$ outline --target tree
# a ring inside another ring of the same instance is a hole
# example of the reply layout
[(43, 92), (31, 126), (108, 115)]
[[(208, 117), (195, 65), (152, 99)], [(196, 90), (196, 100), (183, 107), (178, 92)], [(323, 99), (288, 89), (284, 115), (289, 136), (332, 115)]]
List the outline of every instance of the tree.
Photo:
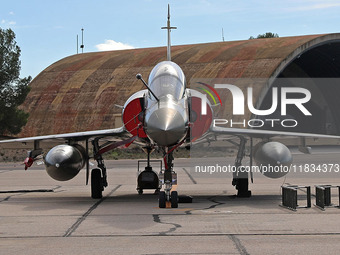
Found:
[[(279, 36), (277, 33), (267, 32), (263, 34), (259, 34), (256, 38), (258, 39), (267, 38), (278, 38)], [(252, 36), (251, 35), (249, 39), (256, 39)]]
[(19, 78), (21, 66), (20, 55), (21, 51), (19, 46), (17, 46), (15, 39), (15, 33), (10, 29), (4, 29), (0, 28), (0, 134), (5, 135), (11, 135), (18, 134), (23, 126), (27, 123), (28, 116), (29, 114), (18, 108), (24, 101), (30, 89), (28, 85), (31, 80), (31, 76), (24, 78)]

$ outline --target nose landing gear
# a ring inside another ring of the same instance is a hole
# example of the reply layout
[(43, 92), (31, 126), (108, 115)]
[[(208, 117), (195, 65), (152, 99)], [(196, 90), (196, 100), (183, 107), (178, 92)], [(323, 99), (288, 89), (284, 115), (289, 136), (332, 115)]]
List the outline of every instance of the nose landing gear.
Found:
[(177, 175), (173, 170), (173, 165), (172, 163), (173, 157), (171, 152), (164, 157), (165, 168), (164, 172), (162, 171), (161, 170), (160, 177), (160, 183), (164, 185), (165, 185), (164, 190), (159, 193), (159, 208), (165, 208), (167, 207), (167, 203), (171, 203), (171, 208), (178, 208), (178, 192), (173, 190), (172, 192), (173, 186), (177, 184)]
[(178, 192), (176, 191), (171, 191), (172, 187), (172, 185), (168, 180), (165, 184), (165, 189), (159, 193), (159, 208), (165, 208), (167, 207), (167, 203), (169, 203), (171, 204), (171, 208), (178, 208)]

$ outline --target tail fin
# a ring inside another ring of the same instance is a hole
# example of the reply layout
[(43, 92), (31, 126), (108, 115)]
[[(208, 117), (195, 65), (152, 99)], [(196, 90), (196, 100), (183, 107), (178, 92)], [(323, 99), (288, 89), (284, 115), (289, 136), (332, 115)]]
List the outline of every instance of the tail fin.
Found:
[(160, 28), (162, 29), (166, 29), (168, 30), (167, 41), (167, 60), (170, 61), (171, 61), (171, 41), (170, 37), (171, 29), (177, 29), (177, 27), (171, 27), (170, 24), (170, 6), (168, 3), (168, 9), (167, 26), (165, 27)]

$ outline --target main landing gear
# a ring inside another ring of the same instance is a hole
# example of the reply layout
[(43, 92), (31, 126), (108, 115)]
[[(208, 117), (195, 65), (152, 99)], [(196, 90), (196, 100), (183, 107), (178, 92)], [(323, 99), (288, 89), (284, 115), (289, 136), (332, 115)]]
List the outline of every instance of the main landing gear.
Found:
[(104, 190), (104, 188), (108, 186), (107, 177), (107, 171), (102, 157), (101, 154), (98, 154), (99, 148), (100, 150), (98, 139), (96, 139), (92, 141), (94, 155), (96, 155), (95, 160), (96, 158), (98, 168), (93, 169), (91, 173), (91, 197), (94, 199), (98, 199), (102, 198), (102, 193)]
[(240, 137), (240, 142), (238, 151), (237, 156), (235, 162), (235, 169), (237, 169), (237, 171), (233, 173), (233, 176), (232, 185), (236, 187), (237, 191), (237, 197), (251, 197), (251, 192), (249, 189), (248, 173), (242, 165), (242, 160), (245, 155), (245, 145), (247, 141), (244, 137)]
[(166, 208), (167, 202), (171, 204), (171, 208), (178, 208), (178, 192), (176, 191), (170, 191), (173, 189), (173, 185), (178, 183), (177, 182), (177, 175), (173, 170), (173, 164), (172, 162), (174, 158), (173, 157), (172, 152), (167, 154), (166, 154), (164, 158), (165, 168), (164, 173), (160, 173), (164, 177), (162, 181), (163, 182), (165, 186), (164, 191), (159, 192), (159, 208)]

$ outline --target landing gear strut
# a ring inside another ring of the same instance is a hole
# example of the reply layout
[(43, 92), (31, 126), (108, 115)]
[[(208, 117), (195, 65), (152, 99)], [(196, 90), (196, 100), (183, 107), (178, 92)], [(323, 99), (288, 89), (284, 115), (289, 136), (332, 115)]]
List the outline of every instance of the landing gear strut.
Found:
[[(164, 161), (165, 165), (164, 176), (164, 184), (165, 186), (164, 191), (159, 192), (159, 208), (165, 208), (167, 202), (170, 202), (172, 208), (178, 208), (178, 195), (177, 191), (171, 191), (172, 189), (173, 184), (177, 184), (177, 176), (175, 172), (173, 170), (173, 164), (172, 162), (174, 158), (173, 157), (172, 152), (165, 154)], [(174, 176), (175, 178), (172, 177)]]
[(237, 156), (235, 162), (235, 167), (237, 171), (233, 173), (233, 176), (232, 185), (236, 187), (237, 191), (237, 197), (251, 197), (251, 191), (247, 188), (249, 188), (248, 173), (242, 165), (242, 160), (245, 155), (245, 145), (247, 141), (244, 137), (240, 137), (240, 142), (238, 151)]
[(96, 155), (95, 158), (96, 159), (98, 168), (93, 169), (91, 173), (91, 197), (95, 199), (99, 199), (102, 198), (102, 193), (104, 189), (104, 188), (108, 186), (107, 177), (107, 173), (103, 158), (102, 158), (101, 154), (97, 154), (100, 149), (99, 144), (99, 139), (95, 139), (92, 141), (93, 149), (93, 154)]

